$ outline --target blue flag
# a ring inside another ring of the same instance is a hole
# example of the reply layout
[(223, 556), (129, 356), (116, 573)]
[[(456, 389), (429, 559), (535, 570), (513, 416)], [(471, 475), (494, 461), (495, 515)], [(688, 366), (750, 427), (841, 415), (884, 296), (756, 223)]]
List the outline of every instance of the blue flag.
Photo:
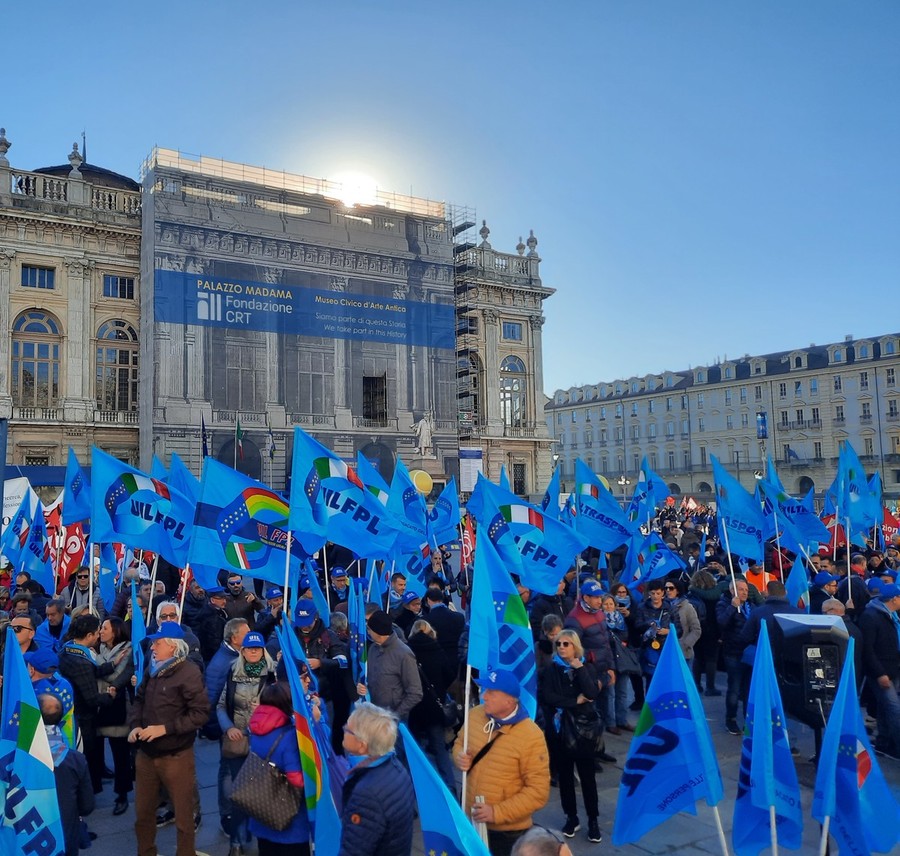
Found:
[(492, 670), (511, 671), (518, 678), (521, 688), (521, 702), (531, 717), (535, 716), (537, 708), (537, 678), (534, 645), (527, 614), (523, 602), (490, 538), (480, 537), (476, 546), (470, 624), (468, 663), (485, 675)]
[(326, 539), (352, 550), (359, 556), (386, 555), (397, 537), (398, 526), (387, 509), (363, 484), (353, 469), (297, 426), (294, 437), (289, 525), (308, 553), (313, 554), (323, 546)]
[(54, 761), (30, 677), (13, 630), (9, 626), (5, 645), (3, 695), (0, 710), (0, 852), (7, 854), (47, 854), (53, 856), (64, 853), (66, 849), (60, 817), (54, 771)]
[(480, 476), (473, 495), (478, 497), (479, 514), (474, 515), (482, 530), (493, 543), (509, 571), (519, 576), (522, 584), (535, 591), (548, 594), (555, 594), (560, 581), (576, 557), (589, 543), (585, 535), (559, 522), (552, 511), (546, 512)]
[(639, 532), (632, 536), (626, 559), (626, 567), (621, 580), (631, 590), (649, 581), (667, 576), (670, 572), (684, 570), (687, 566), (685, 561), (664, 542), (658, 532), (652, 531), (645, 537)]
[[(100, 545), (100, 570), (98, 578), (98, 585), (101, 598), (107, 611), (111, 610), (114, 604), (116, 596), (116, 574), (118, 570), (118, 566), (113, 545), (108, 543)], [(93, 557), (93, 545), (89, 543), (87, 555)]]
[[(265, 485), (208, 457), (204, 462), (199, 499), (197, 503), (188, 558), (191, 563), (245, 574), (277, 584), (284, 582), (288, 532), (289, 507), (284, 499)], [(298, 565), (303, 555), (300, 543), (292, 538), (290, 561)]]
[(459, 542), (460, 507), (455, 478), (451, 478), (435, 502), (432, 508), (427, 515), (427, 522), (428, 542), (434, 549), (441, 545)]
[(196, 501), (200, 493), (200, 481), (188, 469), (178, 454), (173, 452), (170, 459), (169, 482), (174, 488), (186, 496)]
[(446, 856), (490, 856), (488, 849), (476, 831), (473, 825), (408, 730), (407, 726), (401, 722), (399, 728), (418, 805), (425, 853)]
[(26, 490), (18, 509), (3, 532), (2, 538), (0, 538), (0, 554), (7, 558), (14, 570), (19, 568), (28, 538), (32, 523), (31, 498), (32, 490)]
[(511, 492), (511, 486), (506, 469), (505, 464), (502, 464), (498, 483), (500, 488)]
[(826, 816), (830, 818), (830, 831), (838, 843), (841, 853), (890, 852), (900, 841), (900, 825), (896, 820), (900, 815), (900, 808), (885, 780), (873, 751), (863, 722), (857, 697), (854, 658), (855, 639), (850, 637), (839, 686), (829, 717), (822, 744), (814, 789), (812, 816), (822, 824)]
[(167, 483), (169, 474), (163, 462), (154, 454), (151, 461), (151, 468), (150, 475), (154, 478)]
[(357, 474), (364, 485), (383, 505), (387, 505), (390, 493), (390, 487), (380, 473), (367, 458), (363, 455), (361, 451), (357, 451)]
[(61, 520), (64, 526), (89, 520), (91, 513), (91, 499), (90, 484), (81, 466), (73, 449), (69, 447), (63, 494)]
[(782, 488), (766, 480), (759, 480), (757, 484), (764, 502), (763, 509), (765, 515), (777, 520), (778, 527), (782, 526), (787, 519), (795, 530), (791, 533), (798, 540), (804, 551), (817, 550), (820, 543), (830, 542), (830, 534), (827, 528), (815, 514), (809, 510), (804, 503), (792, 497)]
[(807, 571), (804, 563), (800, 561), (798, 556), (798, 560), (794, 562), (788, 575), (785, 584), (787, 598), (792, 605), (803, 609), (809, 614), (810, 603), (809, 593), (809, 580)]
[(144, 652), (142, 642), (147, 637), (145, 619), (140, 609), (140, 604), (138, 598), (136, 581), (131, 579), (131, 637), (134, 671), (138, 687), (142, 682), (144, 675)]
[(739, 778), (732, 825), (732, 842), (737, 856), (755, 856), (770, 845), (770, 805), (775, 808), (776, 831), (779, 848), (798, 849), (802, 843), (803, 819), (799, 783), (791, 754), (786, 721), (772, 657), (766, 621), (762, 621), (753, 667), (743, 739)]
[[(742, 487), (738, 481), (727, 473), (715, 456), (711, 456), (712, 466), (716, 488), (717, 514), (721, 537), (721, 543), (732, 553), (742, 557), (761, 560), (764, 556), (764, 519), (759, 503)], [(727, 528), (727, 534), (721, 532), (722, 528)]]
[[(34, 513), (25, 544), (20, 557), (20, 569), (28, 572), (34, 580), (41, 584), (48, 593), (54, 591), (54, 575), (51, 554), (51, 549), (46, 527), (43, 506), (39, 501)], [(29, 492), (26, 492), (26, 500)]]
[(194, 504), (192, 500), (165, 483), (129, 466), (94, 447), (92, 454), (92, 500), (91, 537), (96, 542), (118, 542), (128, 546), (158, 553), (178, 568), (186, 564), (194, 514)]
[(786, 490), (778, 475), (773, 461), (770, 454), (767, 458), (767, 480), (780, 491), (786, 493)]
[(839, 454), (837, 479), (838, 485), (836, 511), (841, 525), (848, 529), (847, 534), (848, 539), (865, 533), (879, 522), (873, 512), (873, 505), (868, 484), (863, 467), (855, 451), (848, 441), (843, 441)]
[(656, 516), (656, 508), (662, 504), (669, 493), (667, 484), (654, 472), (650, 469), (645, 455), (642, 460), (637, 484), (626, 514), (627, 519), (633, 523), (643, 523)]
[(559, 502), (561, 479), (559, 468), (555, 467), (552, 476), (541, 502), (541, 510), (552, 516), (555, 514), (558, 519), (559, 515)]
[(685, 661), (673, 625), (647, 692), (644, 705), (631, 741), (620, 784), (613, 833), (613, 843), (618, 846), (636, 841), (649, 831), (682, 810), (696, 815), (696, 801), (704, 797), (710, 806), (717, 805), (723, 796), (723, 787), (706, 715), (694, 681)]
[(368, 637), (367, 632), (367, 624), (365, 612), (366, 602), (365, 594), (366, 580), (358, 578), (351, 578), (348, 599), (348, 607), (349, 651), (353, 682), (365, 682), (366, 678), (367, 646)]
[(424, 498), (415, 485), (407, 468), (398, 458), (392, 480), (389, 498), (386, 507), (394, 516), (401, 528), (401, 533), (397, 539), (397, 546), (406, 550), (417, 547), (428, 540), (426, 536), (426, 525), (427, 509)]
[(575, 528), (588, 538), (589, 544), (599, 550), (606, 552), (613, 550), (629, 540), (637, 527), (629, 521), (618, 502), (599, 479), (580, 459), (576, 459), (575, 466), (576, 490), (576, 505)]

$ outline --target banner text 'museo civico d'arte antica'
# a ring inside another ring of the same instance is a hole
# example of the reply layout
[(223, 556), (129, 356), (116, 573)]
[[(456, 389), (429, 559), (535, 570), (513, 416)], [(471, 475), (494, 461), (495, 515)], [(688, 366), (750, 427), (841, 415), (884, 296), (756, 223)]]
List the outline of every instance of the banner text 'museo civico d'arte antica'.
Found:
[(197, 274), (157, 269), (155, 273), (154, 315), (157, 322), (218, 327), (342, 339), (364, 340), (401, 345), (448, 349), (454, 349), (454, 306), (449, 303), (428, 303), (397, 299), (376, 293), (390, 288), (368, 280), (358, 282), (361, 287), (371, 293), (323, 290), (296, 284), (272, 284), (227, 278), (212, 278)]

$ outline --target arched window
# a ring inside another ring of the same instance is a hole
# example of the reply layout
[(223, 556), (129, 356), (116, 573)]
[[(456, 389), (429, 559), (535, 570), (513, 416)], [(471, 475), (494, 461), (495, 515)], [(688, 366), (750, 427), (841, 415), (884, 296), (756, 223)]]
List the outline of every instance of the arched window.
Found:
[(27, 311), (19, 315), (13, 324), (11, 374), (10, 384), (13, 403), (20, 407), (55, 406), (59, 398), (59, 353), (61, 340), (58, 322), (49, 314), (39, 311)]
[(525, 365), (520, 358), (513, 356), (508, 356), (503, 361), (500, 368), (500, 384), (501, 412), (504, 425), (510, 427), (523, 427), (526, 422), (526, 393), (525, 389), (526, 377)]
[(868, 358), (869, 354), (869, 350), (867, 345), (861, 345), (859, 349), (859, 355), (861, 359)]
[(126, 322), (119, 320), (111, 320), (101, 326), (97, 335), (96, 366), (96, 399), (99, 410), (136, 412), (138, 404), (138, 336), (133, 327)]

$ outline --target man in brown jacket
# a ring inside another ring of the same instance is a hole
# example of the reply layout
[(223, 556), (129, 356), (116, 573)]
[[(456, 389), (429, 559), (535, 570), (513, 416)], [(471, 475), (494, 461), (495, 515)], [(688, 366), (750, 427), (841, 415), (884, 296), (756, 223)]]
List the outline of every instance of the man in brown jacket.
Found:
[[(511, 672), (493, 671), (477, 682), (482, 691), (482, 704), (470, 711), (467, 730), (468, 738), (467, 751), (463, 750), (465, 733), (461, 731), (454, 746), (453, 756), (459, 770), (468, 772), (465, 808), (474, 821), (487, 823), (489, 850), (495, 856), (509, 856), (514, 843), (533, 825), (532, 814), (546, 805), (550, 792), (548, 751), (543, 733), (519, 703), (520, 689), (518, 681)], [(483, 803), (474, 803), (477, 796), (485, 798)]]
[(135, 789), (135, 828), (138, 856), (156, 856), (156, 809), (160, 800), (160, 786), (165, 786), (173, 805), (177, 835), (176, 856), (195, 856), (195, 832), (193, 811), (195, 772), (194, 745), (197, 730), (208, 720), (209, 704), (201, 673), (197, 666), (187, 659), (188, 648), (181, 625), (168, 621), (162, 623), (158, 632), (148, 637), (152, 657), (147, 677), (138, 690), (129, 721), (129, 742), (137, 743)]

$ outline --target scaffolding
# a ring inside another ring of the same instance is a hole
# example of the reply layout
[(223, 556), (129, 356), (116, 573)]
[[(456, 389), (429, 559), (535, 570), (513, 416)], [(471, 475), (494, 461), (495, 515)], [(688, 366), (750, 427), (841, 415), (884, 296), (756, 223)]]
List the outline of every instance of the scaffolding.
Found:
[(478, 351), (477, 318), (472, 314), (471, 295), (475, 285), (469, 251), (475, 247), (475, 231), (476, 222), (475, 209), (463, 206), (450, 206), (450, 214), (453, 240), (456, 319), (456, 370), (458, 413), (458, 439), (462, 442), (469, 440), (475, 435), (479, 418), (478, 385), (478, 375), (473, 358)]

